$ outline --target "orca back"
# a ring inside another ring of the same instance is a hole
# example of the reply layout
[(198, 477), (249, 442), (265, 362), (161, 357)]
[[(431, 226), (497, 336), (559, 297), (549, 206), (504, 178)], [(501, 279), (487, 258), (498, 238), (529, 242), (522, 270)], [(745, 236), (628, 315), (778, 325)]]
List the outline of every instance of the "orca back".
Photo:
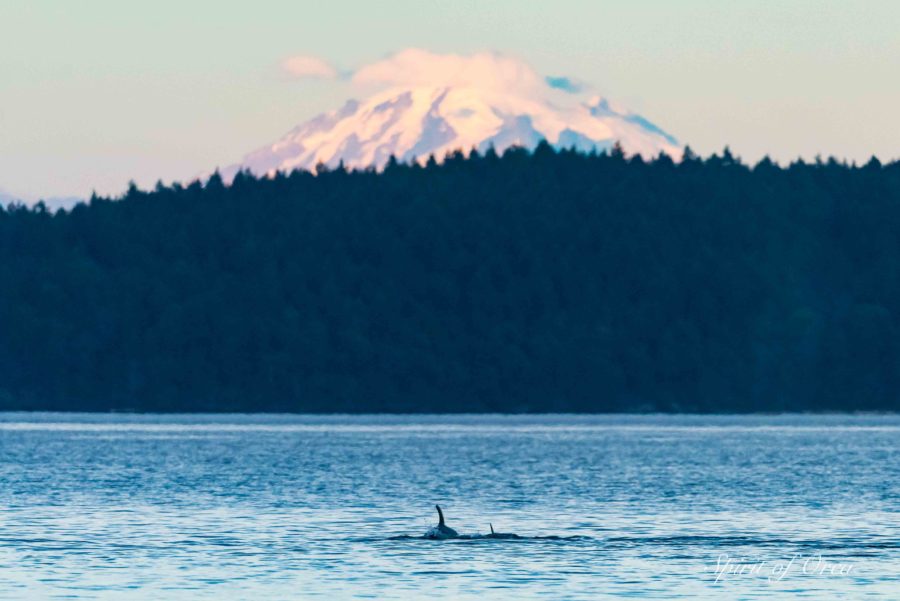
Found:
[(438, 525), (429, 529), (426, 533), (424, 538), (441, 540), (439, 539), (455, 538), (459, 536), (458, 532), (446, 525), (443, 513), (439, 505), (435, 506), (439, 516), (439, 521)]

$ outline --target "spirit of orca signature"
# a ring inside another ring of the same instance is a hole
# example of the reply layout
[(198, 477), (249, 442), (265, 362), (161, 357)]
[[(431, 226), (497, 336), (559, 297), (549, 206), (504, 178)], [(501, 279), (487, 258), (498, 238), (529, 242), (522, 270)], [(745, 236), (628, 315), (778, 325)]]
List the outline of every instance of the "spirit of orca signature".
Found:
[(716, 573), (715, 583), (734, 576), (755, 576), (764, 577), (773, 582), (781, 581), (790, 573), (798, 574), (806, 576), (849, 576), (854, 564), (833, 562), (823, 558), (821, 554), (807, 556), (797, 553), (788, 559), (775, 562), (764, 560), (733, 557), (724, 553), (718, 556), (715, 573)]

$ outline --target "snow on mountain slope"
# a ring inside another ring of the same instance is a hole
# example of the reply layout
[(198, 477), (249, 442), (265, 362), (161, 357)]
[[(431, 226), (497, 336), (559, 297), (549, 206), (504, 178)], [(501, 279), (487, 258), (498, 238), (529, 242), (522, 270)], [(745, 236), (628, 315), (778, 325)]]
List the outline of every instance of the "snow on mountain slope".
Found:
[[(515, 144), (533, 149), (543, 138), (557, 147), (605, 150), (618, 141), (628, 153), (638, 153), (648, 158), (664, 152), (679, 158), (682, 150), (676, 139), (642, 117), (619, 108), (599, 97), (584, 101), (551, 89), (554, 78), (542, 80), (525, 64), (492, 54), (461, 57), (454, 55), (432, 55), (423, 51), (405, 51), (385, 61), (386, 65), (371, 65), (357, 73), (368, 81), (378, 77), (390, 86), (359, 102), (352, 99), (339, 109), (319, 116), (293, 129), (277, 142), (249, 154), (221, 173), (228, 179), (240, 169), (248, 169), (257, 175), (270, 174), (278, 170), (313, 169), (320, 163), (333, 167), (342, 161), (348, 168), (382, 167), (393, 154), (400, 162), (425, 161), (432, 154), (439, 162), (449, 151), (494, 148), (500, 152)], [(415, 75), (404, 79), (402, 70), (415, 71)]]

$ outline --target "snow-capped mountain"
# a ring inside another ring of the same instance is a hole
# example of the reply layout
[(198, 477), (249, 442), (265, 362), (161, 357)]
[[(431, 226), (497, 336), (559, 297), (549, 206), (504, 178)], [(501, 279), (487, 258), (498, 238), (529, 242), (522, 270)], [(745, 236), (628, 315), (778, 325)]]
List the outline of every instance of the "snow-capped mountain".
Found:
[(227, 179), (243, 168), (260, 175), (300, 168), (310, 170), (320, 163), (333, 167), (342, 161), (348, 168), (382, 167), (392, 155), (402, 162), (417, 160), (424, 162), (432, 154), (439, 162), (449, 151), (495, 148), (499, 153), (514, 144), (532, 148), (545, 139), (557, 147), (605, 150), (619, 141), (627, 153), (638, 153), (648, 158), (664, 152), (679, 158), (683, 150), (676, 139), (644, 118), (599, 97), (584, 99), (556, 85), (567, 78), (541, 78), (526, 64), (493, 53), (471, 56), (437, 55), (417, 50), (408, 50), (358, 71), (353, 81), (382, 83), (390, 86), (361, 101), (350, 100), (342, 108), (321, 115), (293, 129), (275, 143), (248, 154), (240, 162), (221, 171)]

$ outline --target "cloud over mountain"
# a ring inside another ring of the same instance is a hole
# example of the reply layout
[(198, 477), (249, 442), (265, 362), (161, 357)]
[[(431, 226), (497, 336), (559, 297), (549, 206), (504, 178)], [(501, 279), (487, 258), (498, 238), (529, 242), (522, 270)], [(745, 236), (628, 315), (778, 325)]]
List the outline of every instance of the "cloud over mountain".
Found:
[(544, 88), (544, 79), (523, 61), (494, 52), (484, 52), (471, 55), (439, 54), (416, 48), (409, 48), (358, 69), (352, 78), (355, 84), (379, 84), (393, 86), (436, 86), (471, 87), (486, 90), (527, 93)]
[(285, 58), (280, 65), (284, 72), (294, 77), (299, 78), (333, 79), (338, 76), (338, 72), (331, 64), (320, 58), (307, 55), (298, 55)]

